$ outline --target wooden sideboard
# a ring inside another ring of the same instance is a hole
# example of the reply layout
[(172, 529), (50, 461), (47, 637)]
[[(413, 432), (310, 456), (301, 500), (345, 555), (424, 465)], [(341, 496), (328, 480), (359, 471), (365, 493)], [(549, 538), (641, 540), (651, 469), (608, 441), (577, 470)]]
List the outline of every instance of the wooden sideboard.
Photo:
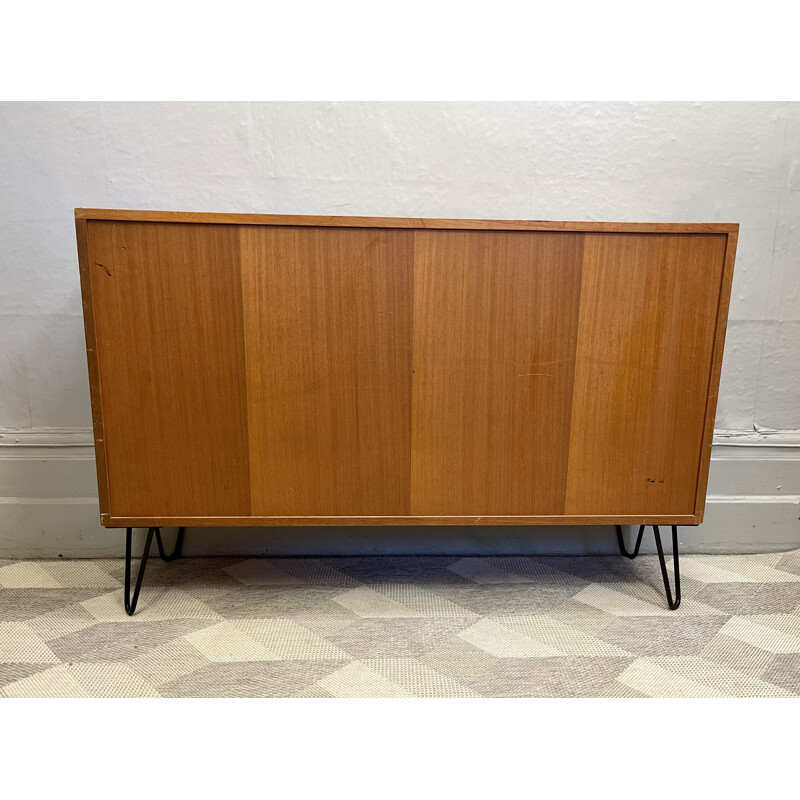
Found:
[(102, 524), (113, 527), (187, 525), (696, 524), (702, 521), (738, 225), (538, 222), (220, 214), (76, 209), (76, 219)]

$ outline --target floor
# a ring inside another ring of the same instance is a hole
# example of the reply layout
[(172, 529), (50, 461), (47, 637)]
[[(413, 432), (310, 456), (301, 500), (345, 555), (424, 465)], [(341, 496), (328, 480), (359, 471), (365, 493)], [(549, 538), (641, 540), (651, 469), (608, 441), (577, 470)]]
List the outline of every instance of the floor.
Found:
[(800, 550), (787, 553), (741, 556), (684, 556), (681, 560), (683, 603), (675, 613), (667, 610), (657, 559), (648, 555), (631, 562), (620, 557), (387, 557), (268, 559), (215, 558), (150, 561), (136, 616), (128, 619), (122, 605), (123, 561), (113, 560), (0, 561), (0, 697), (790, 697), (800, 695)]

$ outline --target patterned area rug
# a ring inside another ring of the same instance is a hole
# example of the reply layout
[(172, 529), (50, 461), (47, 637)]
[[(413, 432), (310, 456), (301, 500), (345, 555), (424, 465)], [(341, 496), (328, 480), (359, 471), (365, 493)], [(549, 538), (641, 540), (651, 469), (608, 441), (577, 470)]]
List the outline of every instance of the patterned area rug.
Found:
[(790, 697), (800, 695), (800, 550), (788, 553), (741, 556), (684, 556), (681, 560), (683, 603), (675, 613), (667, 610), (657, 558), (643, 555), (633, 562), (619, 557), (386, 557), (270, 559), (184, 559), (167, 564), (151, 558), (135, 618), (127, 618), (122, 607), (122, 560), (0, 561), (0, 697)]

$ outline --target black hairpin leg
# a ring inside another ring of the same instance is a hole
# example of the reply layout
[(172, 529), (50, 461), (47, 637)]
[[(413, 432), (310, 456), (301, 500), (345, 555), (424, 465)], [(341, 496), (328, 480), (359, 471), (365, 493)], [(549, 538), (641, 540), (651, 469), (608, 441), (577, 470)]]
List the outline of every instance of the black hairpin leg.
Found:
[(131, 582), (131, 568), (132, 528), (128, 527), (126, 531), (125, 585), (124, 603), (126, 613), (130, 616), (134, 615), (154, 534), (156, 539), (160, 559), (166, 562), (174, 560), (180, 556), (185, 528), (180, 527), (174, 550), (169, 556), (165, 554), (159, 527), (150, 527), (147, 536), (137, 576), (132, 599), (130, 594)]
[[(672, 525), (672, 540), (674, 571), (674, 581), (675, 591), (674, 600), (670, 587), (667, 572), (664, 553), (658, 525), (653, 525), (654, 536), (668, 605), (672, 611), (679, 607), (681, 599), (677, 529), (677, 525)], [(616, 529), (620, 553), (631, 560), (638, 555), (646, 525), (641, 525), (633, 552), (629, 553), (625, 547), (621, 526), (617, 524)]]

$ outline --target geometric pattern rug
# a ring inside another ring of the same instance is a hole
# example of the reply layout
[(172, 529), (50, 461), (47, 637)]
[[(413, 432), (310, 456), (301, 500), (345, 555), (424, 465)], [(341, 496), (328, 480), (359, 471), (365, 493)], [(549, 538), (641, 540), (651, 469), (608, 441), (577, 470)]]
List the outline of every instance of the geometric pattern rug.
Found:
[(681, 557), (682, 603), (677, 611), (667, 610), (657, 557), (480, 557), (186, 558), (166, 564), (154, 557), (149, 561), (136, 615), (129, 619), (123, 609), (123, 560), (0, 561), (0, 697), (791, 697), (800, 696), (800, 550), (762, 555), (687, 555)]

